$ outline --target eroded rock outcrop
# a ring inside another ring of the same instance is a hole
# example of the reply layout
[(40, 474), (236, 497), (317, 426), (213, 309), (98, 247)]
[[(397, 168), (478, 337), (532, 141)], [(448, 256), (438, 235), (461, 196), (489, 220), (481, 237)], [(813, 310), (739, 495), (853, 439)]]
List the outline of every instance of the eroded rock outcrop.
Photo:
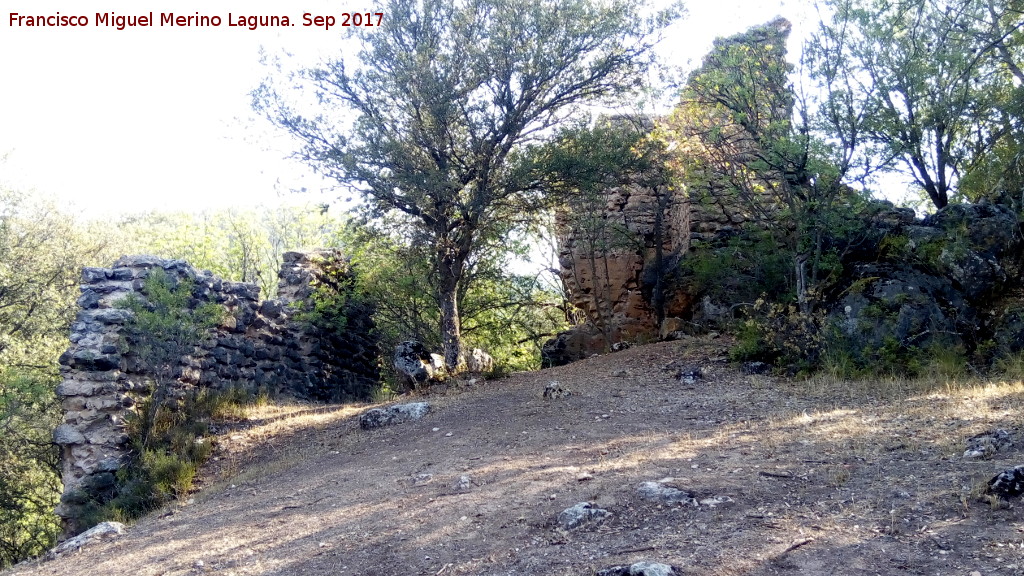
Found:
[(1017, 218), (1008, 208), (992, 204), (950, 205), (921, 220), (879, 201), (872, 206), (875, 213), (867, 222), (867, 235), (859, 247), (860, 253), (851, 254), (844, 263), (847, 275), (839, 284), (838, 297), (829, 304), (830, 325), (835, 327), (856, 361), (870, 363), (870, 356), (885, 350), (890, 357), (898, 357), (900, 351), (941, 349), (971, 352), (984, 342), (992, 342), (1001, 354), (1019, 351), (1017, 307), (1013, 298), (1006, 299), (1007, 289), (1012, 288), (1010, 279), (1020, 274), (1015, 268), (1022, 246)]
[[(157, 269), (176, 282), (188, 280), (193, 288), (190, 308), (213, 302), (223, 310), (222, 320), (174, 366), (171, 396), (179, 396), (197, 388), (284, 391), (309, 399), (334, 400), (366, 397), (377, 382), (376, 343), (372, 335), (372, 309), (355, 300), (345, 300), (345, 285), (353, 276), (345, 258), (333, 251), (303, 253), (293, 252), (285, 254), (277, 300), (259, 301), (259, 289), (255, 284), (225, 281), (205, 271), (197, 271), (182, 260), (169, 260), (148, 256), (121, 257), (111, 268), (84, 268), (79, 312), (71, 329), (71, 345), (60, 359), (63, 380), (57, 389), (65, 414), (53, 437), (60, 448), (64, 493), (56, 512), (65, 520), (66, 534), (78, 532), (77, 517), (85, 504), (107, 501), (114, 496), (116, 473), (128, 453), (125, 417), (153, 390), (154, 378), (122, 332), (134, 313), (119, 306), (130, 294), (145, 300), (146, 278)], [(313, 299), (323, 295), (332, 296), (345, 320), (341, 325), (310, 314)]]

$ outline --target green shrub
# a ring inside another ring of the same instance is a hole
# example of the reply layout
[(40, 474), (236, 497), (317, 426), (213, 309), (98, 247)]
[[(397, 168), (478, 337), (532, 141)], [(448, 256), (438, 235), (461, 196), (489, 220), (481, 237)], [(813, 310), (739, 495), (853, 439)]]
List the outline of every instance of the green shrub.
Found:
[(1008, 354), (1001, 357), (996, 360), (994, 366), (996, 372), (1004, 378), (1013, 381), (1024, 381), (1024, 352), (1019, 352)]
[(760, 227), (748, 226), (735, 235), (719, 241), (717, 245), (701, 245), (682, 262), (683, 275), (689, 276), (693, 292), (701, 296), (710, 296), (714, 301), (731, 304), (754, 301), (763, 294), (773, 294), (779, 303), (792, 301), (794, 292), (792, 281), (793, 253), (782, 247), (779, 240)]
[(763, 335), (761, 326), (754, 320), (749, 319), (739, 324), (735, 334), (736, 343), (729, 353), (730, 359), (734, 361), (774, 360)]
[(817, 367), (822, 349), (821, 329), (822, 319), (818, 316), (809, 316), (798, 311), (794, 305), (770, 304), (762, 299), (758, 299), (750, 312), (752, 316), (740, 325), (737, 334), (737, 344), (729, 354), (734, 361), (757, 360), (772, 363), (790, 373), (805, 373)]

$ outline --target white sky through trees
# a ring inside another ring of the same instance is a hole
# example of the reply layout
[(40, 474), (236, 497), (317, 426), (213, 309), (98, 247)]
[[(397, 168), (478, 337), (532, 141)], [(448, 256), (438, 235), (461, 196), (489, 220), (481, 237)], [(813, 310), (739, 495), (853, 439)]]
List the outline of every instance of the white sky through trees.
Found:
[[(251, 112), (249, 92), (271, 71), (259, 63), (261, 45), (269, 54), (294, 53), (298, 63), (308, 63), (337, 54), (342, 28), (302, 27), (302, 13), (337, 16), (345, 11), (379, 11), (367, 2), (308, 0), (300, 5), (282, 0), (183, 2), (179, 0), (5, 0), (0, 17), (0, 158), (0, 184), (54, 195), (65, 206), (90, 217), (151, 210), (200, 210), (284, 202), (317, 203), (333, 199), (337, 193), (314, 193), (329, 185), (311, 176), (309, 169), (284, 157), (292, 144)], [(697, 65), (715, 37), (731, 35), (781, 15), (795, 23), (794, 39), (817, 19), (804, 0), (690, 0), (687, 17), (668, 30), (660, 51), (668, 63), (688, 70)], [(133, 15), (172, 11), (182, 15), (220, 15), (220, 27), (150, 27), (120, 30), (94, 25), (96, 12)], [(27, 15), (87, 15), (90, 23), (84, 28), (11, 26), (11, 12)], [(237, 20), (239, 15), (287, 15), (296, 26), (252, 29), (228, 26), (228, 12)], [(295, 196), (288, 191), (304, 187), (315, 192)], [(665, 94), (664, 104), (675, 99)]]

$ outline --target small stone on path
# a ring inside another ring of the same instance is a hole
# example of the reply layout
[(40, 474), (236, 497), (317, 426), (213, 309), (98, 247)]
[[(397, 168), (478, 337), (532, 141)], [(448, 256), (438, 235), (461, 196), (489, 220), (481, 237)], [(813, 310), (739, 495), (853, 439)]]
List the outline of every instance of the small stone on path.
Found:
[(601, 522), (611, 514), (608, 511), (600, 508), (595, 508), (593, 504), (589, 502), (580, 502), (573, 506), (562, 511), (558, 516), (557, 520), (559, 525), (566, 530), (570, 530), (586, 524), (597, 522)]

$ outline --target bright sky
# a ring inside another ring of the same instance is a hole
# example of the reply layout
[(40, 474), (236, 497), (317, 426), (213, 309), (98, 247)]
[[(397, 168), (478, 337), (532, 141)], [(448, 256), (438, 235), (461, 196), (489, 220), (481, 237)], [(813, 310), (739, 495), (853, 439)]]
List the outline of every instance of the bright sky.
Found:
[[(260, 46), (273, 54), (285, 49), (309, 64), (336, 53), (341, 30), (301, 26), (303, 13), (339, 16), (348, 9), (364, 9), (365, 3), (307, 0), (300, 4), (279, 0), (176, 2), (165, 0), (4, 0), (0, 23), (0, 158), (0, 183), (54, 195), (66, 207), (91, 216), (148, 210), (191, 210), (297, 201), (289, 189), (322, 189), (325, 184), (310, 176), (307, 168), (285, 158), (290, 143), (251, 112), (249, 92), (269, 73), (259, 62)], [(731, 35), (782, 14), (794, 23), (794, 37), (801, 35), (801, 24), (814, 21), (803, 0), (690, 0), (688, 17), (669, 32), (661, 51), (673, 63), (687, 67), (687, 60), (696, 66), (715, 37)], [(87, 28), (12, 26), (11, 15), (57, 15), (88, 17)], [(96, 13), (138, 16), (152, 11), (158, 21), (153, 27), (118, 29), (95, 25)], [(216, 15), (222, 18), (221, 27), (160, 27), (160, 13), (176, 9), (175, 15)], [(240, 15), (286, 15), (297, 25), (287, 28), (228, 27), (228, 13), (237, 21)], [(308, 193), (297, 197), (303, 202), (317, 203), (333, 196)]]

